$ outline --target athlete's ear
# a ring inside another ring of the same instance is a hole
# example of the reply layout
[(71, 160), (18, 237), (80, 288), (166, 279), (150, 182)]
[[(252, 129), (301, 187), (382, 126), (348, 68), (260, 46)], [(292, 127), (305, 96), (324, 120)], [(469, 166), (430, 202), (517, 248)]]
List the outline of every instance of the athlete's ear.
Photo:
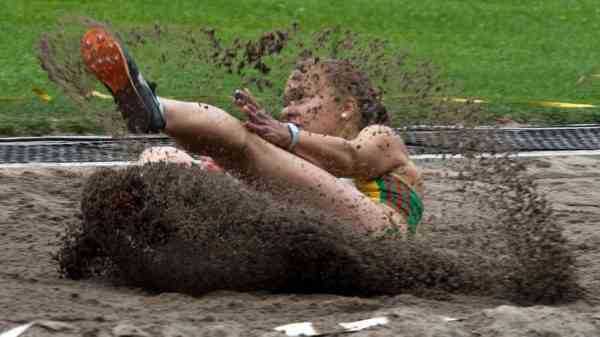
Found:
[(349, 99), (344, 102), (344, 103), (342, 107), (342, 111), (341, 116), (340, 114), (341, 119), (346, 121), (352, 119), (354, 116), (358, 111), (358, 107), (355, 100), (353, 99)]

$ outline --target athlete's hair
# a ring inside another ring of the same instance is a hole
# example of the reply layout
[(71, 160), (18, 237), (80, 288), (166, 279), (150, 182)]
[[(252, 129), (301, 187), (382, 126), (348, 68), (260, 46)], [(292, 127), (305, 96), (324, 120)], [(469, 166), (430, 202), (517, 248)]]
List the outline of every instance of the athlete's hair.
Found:
[[(338, 100), (349, 96), (355, 99), (361, 116), (361, 128), (375, 124), (389, 125), (390, 121), (389, 115), (381, 100), (380, 92), (373, 86), (368, 76), (349, 61), (345, 60), (321, 60), (314, 58), (298, 62), (297, 69), (301, 75), (314, 74), (312, 71), (317, 66), (333, 86)], [(303, 94), (303, 88), (300, 87), (287, 93), (284, 98), (284, 105), (293, 100), (299, 100)]]

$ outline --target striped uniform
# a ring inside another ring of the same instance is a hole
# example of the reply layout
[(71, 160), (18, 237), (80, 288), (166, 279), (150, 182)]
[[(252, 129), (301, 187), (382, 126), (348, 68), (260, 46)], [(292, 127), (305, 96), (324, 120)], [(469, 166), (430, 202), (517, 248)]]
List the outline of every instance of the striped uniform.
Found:
[(401, 213), (404, 215), (409, 229), (411, 233), (415, 233), (416, 229), (422, 218), (424, 208), (421, 198), (414, 188), (410, 187), (400, 175), (393, 172), (371, 180), (355, 180), (355, 184), (358, 190), (374, 201), (384, 204)]

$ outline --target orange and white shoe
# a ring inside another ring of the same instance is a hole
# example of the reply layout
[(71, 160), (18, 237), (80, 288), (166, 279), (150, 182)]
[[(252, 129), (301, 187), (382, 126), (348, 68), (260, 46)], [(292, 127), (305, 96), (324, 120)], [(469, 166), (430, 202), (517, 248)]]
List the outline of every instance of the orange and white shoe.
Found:
[(93, 27), (86, 32), (80, 42), (80, 53), (87, 68), (100, 81), (106, 86), (113, 96), (127, 124), (129, 131), (133, 133), (156, 133), (165, 128), (165, 123), (161, 105), (155, 93), (155, 86), (148, 84), (139, 71), (133, 59), (121, 43), (104, 28), (100, 27)]

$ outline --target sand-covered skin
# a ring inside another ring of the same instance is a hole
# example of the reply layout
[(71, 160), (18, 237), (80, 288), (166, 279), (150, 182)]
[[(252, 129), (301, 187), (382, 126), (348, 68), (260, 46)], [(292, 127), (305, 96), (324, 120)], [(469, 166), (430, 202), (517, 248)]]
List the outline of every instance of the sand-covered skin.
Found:
[[(51, 254), (59, 249), (60, 241), (57, 237), (68, 225), (78, 221), (80, 194), (86, 178), (93, 170), (0, 170), (0, 245), (4, 248), (1, 257), (0, 318), (1, 330), (36, 319), (48, 319), (72, 323), (75, 329), (52, 333), (38, 326), (27, 332), (26, 336), (69, 335), (110, 336), (116, 326), (128, 322), (155, 336), (220, 336), (271, 335), (273, 326), (309, 320), (329, 328), (337, 323), (368, 318), (386, 313), (391, 319), (390, 327), (355, 334), (361, 336), (433, 335), (437, 333), (460, 336), (486, 335), (493, 336), (522, 336), (553, 332), (560, 336), (592, 336), (598, 334), (600, 310), (594, 300), (600, 296), (600, 208), (596, 205), (600, 197), (600, 159), (589, 157), (569, 157), (528, 161), (528, 169), (550, 201), (556, 218), (565, 229), (569, 246), (575, 254), (579, 282), (587, 291), (586, 299), (562, 305), (518, 308), (508, 301), (497, 298), (442, 294), (425, 298), (407, 294), (362, 298), (317, 294), (307, 295), (227, 292), (219, 291), (196, 297), (173, 293), (149, 293), (139, 289), (116, 285), (98, 278), (76, 281), (61, 278)], [(461, 208), (451, 209), (451, 200), (458, 193), (452, 179), (440, 176), (438, 164), (428, 164), (426, 205), (429, 205), (427, 217), (459, 217)], [(444, 322), (443, 317), (462, 318), (461, 322)]]

